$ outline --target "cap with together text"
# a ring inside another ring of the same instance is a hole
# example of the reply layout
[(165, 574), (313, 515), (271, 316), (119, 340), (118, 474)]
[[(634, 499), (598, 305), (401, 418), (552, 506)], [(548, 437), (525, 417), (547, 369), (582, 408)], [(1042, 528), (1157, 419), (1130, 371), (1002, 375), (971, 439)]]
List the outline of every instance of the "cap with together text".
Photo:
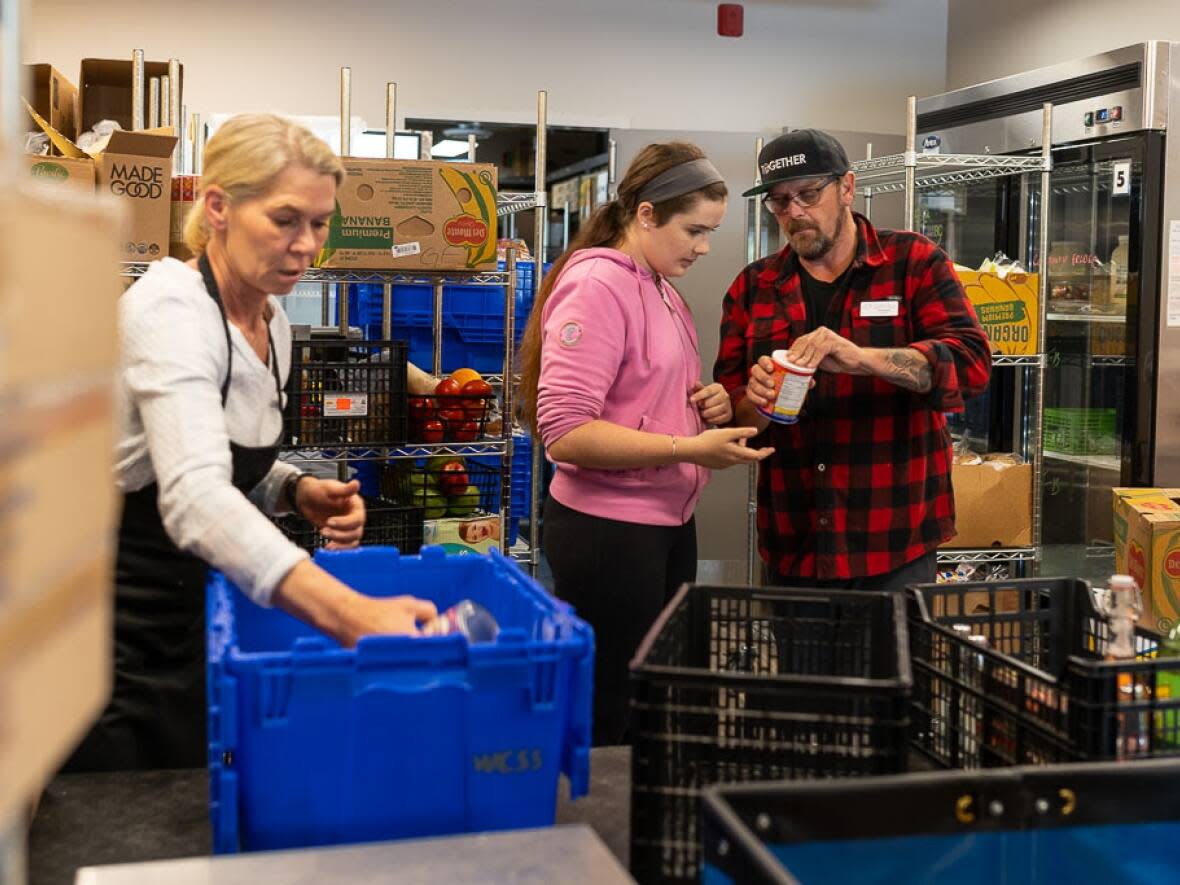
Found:
[(848, 171), (850, 166), (846, 153), (838, 141), (827, 133), (814, 129), (800, 129), (780, 135), (763, 147), (758, 158), (761, 182), (743, 193), (744, 198), (764, 192), (781, 182), (797, 179), (820, 178), (832, 175), (842, 175)]

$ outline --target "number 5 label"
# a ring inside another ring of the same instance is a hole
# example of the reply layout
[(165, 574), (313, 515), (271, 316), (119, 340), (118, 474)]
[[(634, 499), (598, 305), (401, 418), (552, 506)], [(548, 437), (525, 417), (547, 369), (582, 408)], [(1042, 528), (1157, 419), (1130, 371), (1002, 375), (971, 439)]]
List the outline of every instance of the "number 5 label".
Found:
[(1128, 195), (1130, 192), (1130, 179), (1132, 162), (1128, 161), (1122, 161), (1113, 163), (1112, 195)]

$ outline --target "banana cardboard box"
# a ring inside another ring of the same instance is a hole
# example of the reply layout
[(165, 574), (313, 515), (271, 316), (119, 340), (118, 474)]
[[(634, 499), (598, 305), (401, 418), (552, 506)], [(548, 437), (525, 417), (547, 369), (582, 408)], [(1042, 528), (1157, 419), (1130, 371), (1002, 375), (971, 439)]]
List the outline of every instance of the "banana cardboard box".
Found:
[(477, 271), (496, 269), (497, 218), (496, 213), (497, 170), (493, 164), (458, 164), (430, 161), (344, 158), (346, 178), (338, 193), (336, 212), (331, 221), (328, 238), (316, 264), (325, 268)]
[(1140, 623), (1152, 631), (1167, 633), (1180, 614), (1180, 489), (1144, 488), (1113, 488), (1113, 519), (1116, 572), (1133, 576), (1142, 590), (1144, 610)]
[(1039, 321), (1038, 295), (1039, 291), (1039, 274), (1011, 273), (1003, 277), (996, 274), (969, 270), (956, 266), (955, 270), (991, 343), (993, 353), (1014, 356), (1034, 355), (1036, 351)]

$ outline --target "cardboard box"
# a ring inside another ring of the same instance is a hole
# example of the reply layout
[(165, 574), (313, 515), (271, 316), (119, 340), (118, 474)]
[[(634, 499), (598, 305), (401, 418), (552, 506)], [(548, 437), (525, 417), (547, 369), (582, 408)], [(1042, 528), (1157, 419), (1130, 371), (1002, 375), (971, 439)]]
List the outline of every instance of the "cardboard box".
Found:
[(578, 178), (572, 178), (567, 180), (553, 184), (551, 188), (550, 207), (559, 210), (568, 205), (572, 216), (578, 214), (580, 202), (580, 182)]
[(7, 541), (0, 548), (0, 821), (21, 810), (67, 756), (103, 706), (109, 693), (113, 552), (118, 500), (113, 473), (114, 393), (118, 361), (116, 317), (119, 282), (117, 263), (118, 210), (110, 201), (79, 197), (68, 188), (35, 190), (26, 184), (0, 193), (6, 211), (0, 212), (0, 327), (9, 332), (0, 353), (0, 395), (5, 401), (4, 421), (0, 423), (0, 527)]
[(193, 255), (184, 241), (184, 227), (189, 213), (196, 200), (199, 189), (200, 175), (177, 175), (172, 177), (170, 216), (169, 255), (183, 261), (190, 259)]
[(70, 187), (79, 192), (92, 196), (95, 190), (95, 165), (93, 160), (87, 158), (79, 159), (55, 156), (24, 155), (23, 161), (31, 177), (39, 182)]
[[(115, 120), (125, 130), (132, 130), (132, 64), (130, 59), (121, 60), (97, 59), (89, 58), (81, 61), (78, 89), (78, 132), (73, 137), (92, 128), (96, 122), (106, 119)], [(147, 61), (145, 65), (145, 80), (144, 97), (145, 105), (148, 99), (147, 81), (153, 77), (168, 78), (168, 62)], [(181, 87), (183, 96), (183, 64), (180, 70)], [(150, 118), (145, 106), (144, 118), (145, 126)]]
[(110, 379), (117, 365), (119, 352), (115, 307), (120, 291), (117, 242), (120, 223), (118, 206), (93, 195), (83, 199), (69, 188), (26, 188), (8, 190), (1, 195), (5, 209), (0, 214), (0, 265), (5, 269), (0, 279), (0, 328), (7, 333), (0, 351), (0, 390), (33, 394), (41, 386), (77, 378)]
[(1039, 321), (1039, 275), (1011, 273), (1002, 278), (993, 273), (984, 273), (956, 268), (957, 274), (991, 343), (993, 352), (1006, 355), (1032, 355), (1036, 353)]
[(1001, 466), (986, 462), (973, 465), (954, 464), (952, 470), (952, 483), (954, 491), (957, 536), (942, 546), (957, 548), (1023, 547), (1032, 544), (1031, 517), (1032, 467), (1027, 464)]
[(1144, 611), (1140, 623), (1149, 629), (1167, 633), (1180, 615), (1180, 489), (1144, 488), (1113, 488), (1113, 527), (1116, 567), (1118, 573), (1131, 575), (1143, 591)]
[(171, 155), (177, 140), (175, 136), (146, 131), (138, 132), (115, 131), (105, 149), (96, 159), (97, 184), (100, 193), (110, 193), (126, 205), (128, 222), (122, 246), (123, 258), (128, 261), (151, 261), (169, 254), (169, 237), (171, 221)]
[(500, 525), (498, 516), (479, 516), (466, 518), (444, 518), (425, 521), (423, 544), (441, 545), (448, 554), (484, 554), (500, 546)]
[(38, 604), (0, 621), (0, 766), (0, 821), (21, 815), (88, 730), (110, 697), (112, 616), (111, 572), (108, 562), (94, 562), (44, 596)]
[[(53, 127), (70, 139), (76, 140), (78, 133), (78, 88), (50, 64), (25, 65), (29, 93), (28, 100), (33, 109)], [(29, 131), (38, 131), (38, 126), (30, 123)]]
[(331, 268), (434, 270), (494, 270), (496, 265), (496, 166), (488, 164), (454, 164), (432, 161), (345, 158), (346, 179), (337, 195), (337, 211), (332, 220), (328, 239), (316, 265)]

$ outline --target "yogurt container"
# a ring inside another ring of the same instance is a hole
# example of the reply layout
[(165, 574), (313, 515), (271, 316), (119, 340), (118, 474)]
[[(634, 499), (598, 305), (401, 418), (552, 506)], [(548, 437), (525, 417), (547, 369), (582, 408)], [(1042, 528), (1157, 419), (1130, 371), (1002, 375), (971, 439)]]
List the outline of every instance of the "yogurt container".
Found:
[(797, 424), (799, 413), (809, 388), (815, 369), (802, 367), (787, 359), (787, 351), (782, 349), (772, 352), (771, 358), (775, 365), (773, 405), (770, 412), (758, 407), (759, 412), (774, 422), (782, 424)]

